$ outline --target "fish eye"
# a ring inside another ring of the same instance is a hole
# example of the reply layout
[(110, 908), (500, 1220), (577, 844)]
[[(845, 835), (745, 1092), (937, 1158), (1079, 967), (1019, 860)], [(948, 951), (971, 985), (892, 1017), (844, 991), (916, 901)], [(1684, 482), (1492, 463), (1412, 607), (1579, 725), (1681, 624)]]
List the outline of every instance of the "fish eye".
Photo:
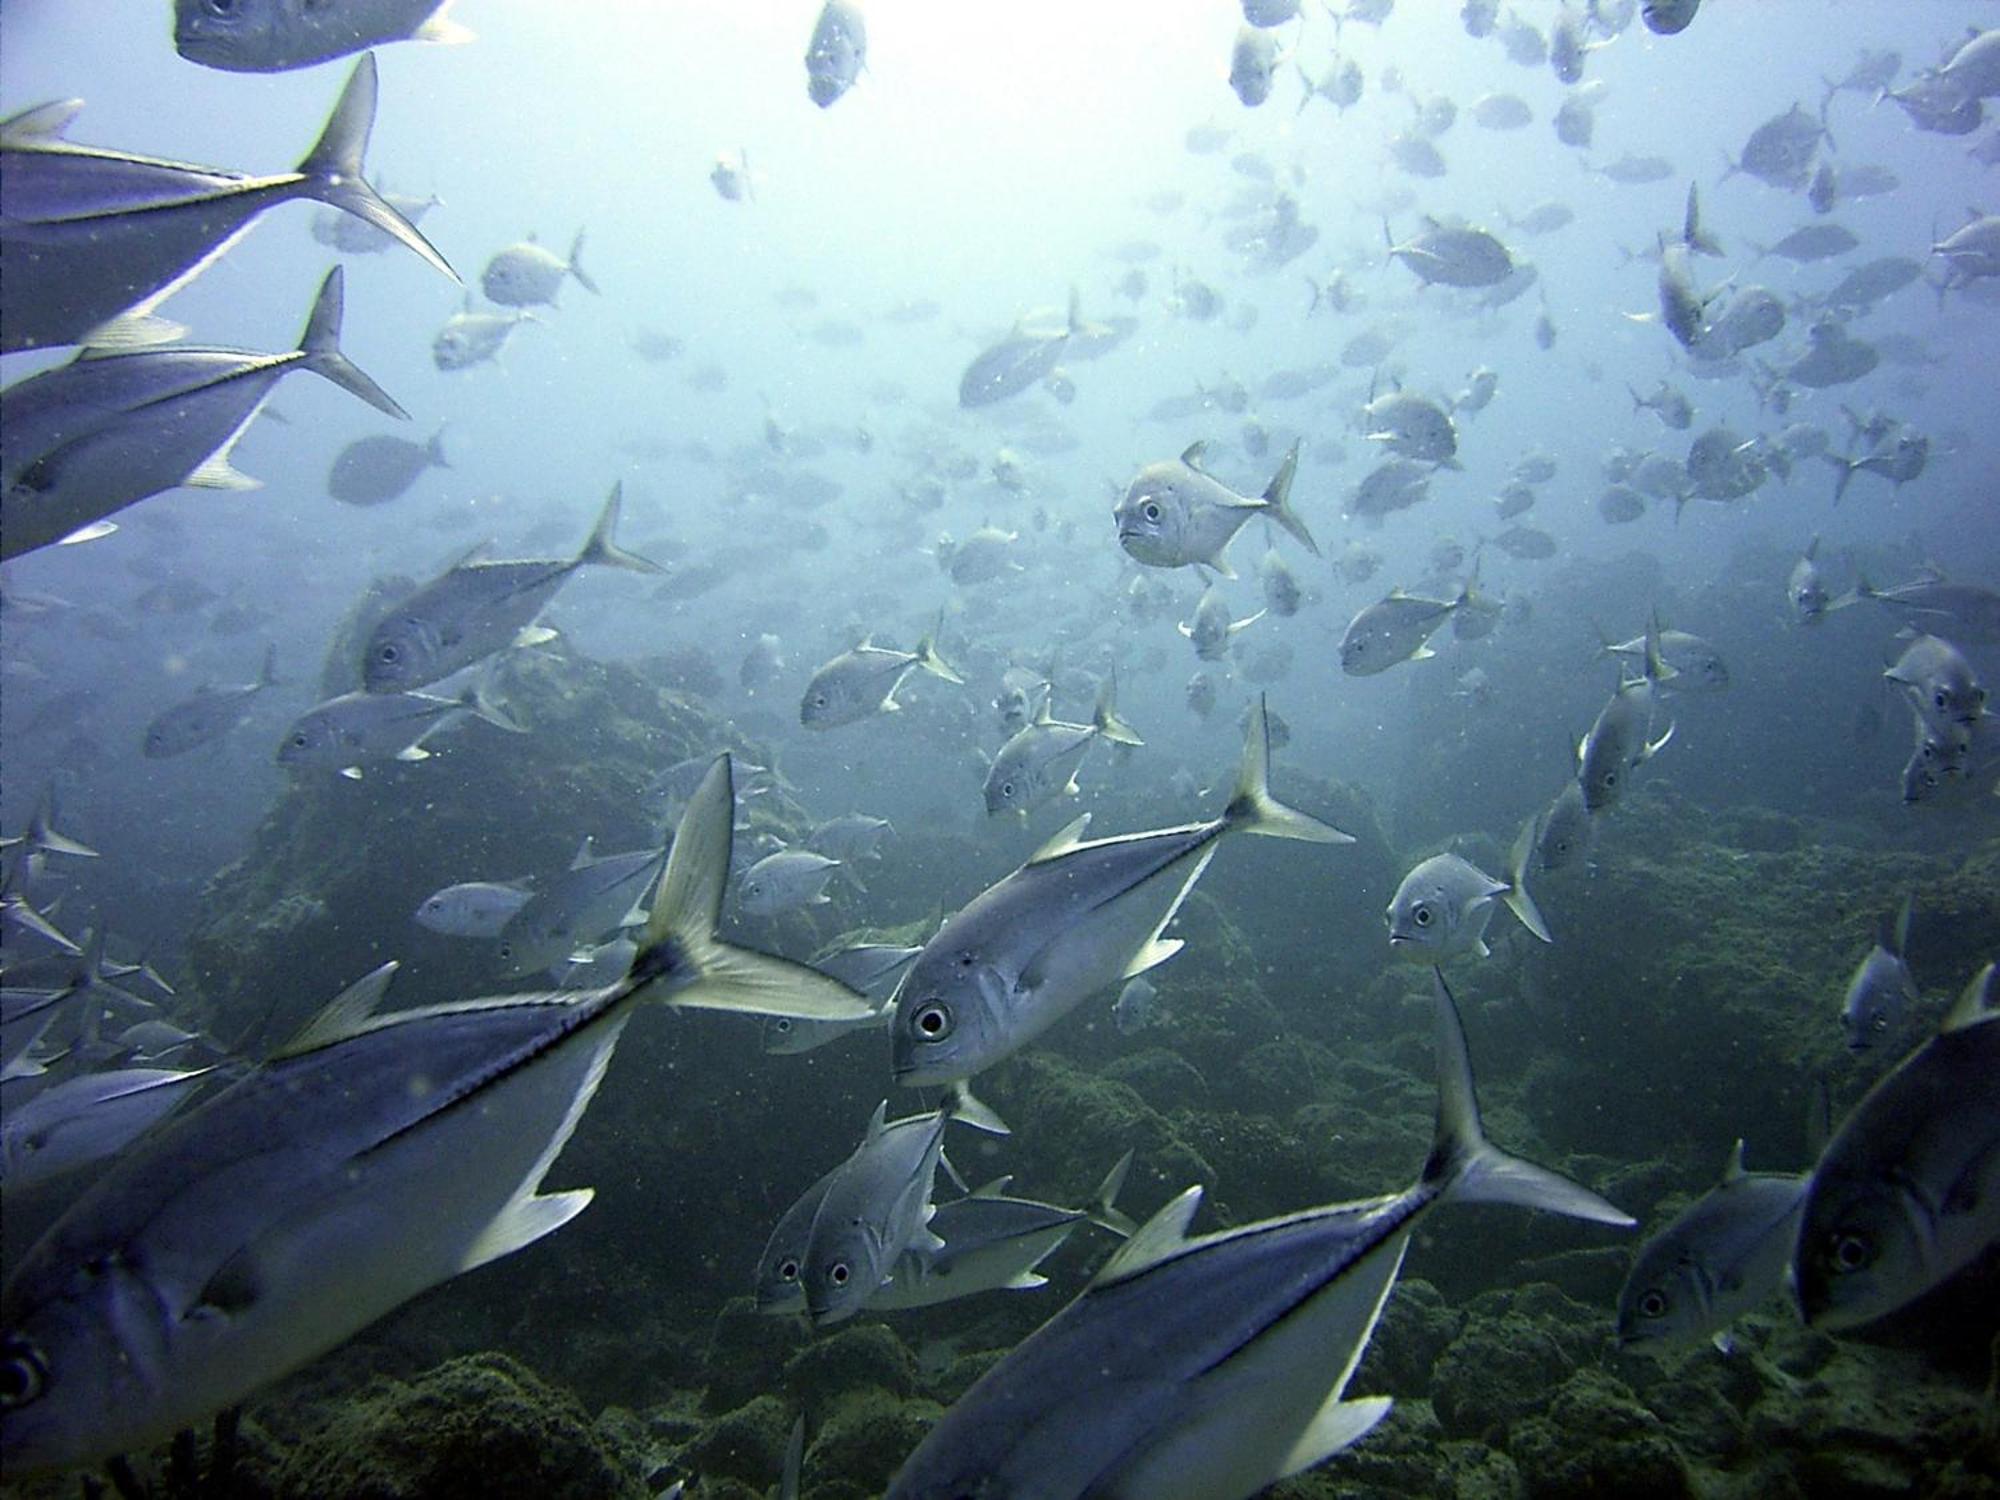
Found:
[(45, 1358), (39, 1349), (29, 1343), (10, 1343), (6, 1356), (0, 1363), (0, 1411), (14, 1411), (27, 1406), (40, 1398), (46, 1390), (49, 1378), (49, 1369)]
[(829, 1279), (835, 1287), (845, 1286), (852, 1275), (849, 1266), (844, 1262), (835, 1262), (828, 1271)]
[(1665, 1316), (1669, 1306), (1667, 1297), (1657, 1289), (1650, 1289), (1639, 1300), (1638, 1309), (1641, 1315), (1649, 1319), (1658, 1319)]
[(785, 1282), (792, 1282), (798, 1279), (800, 1272), (799, 1262), (794, 1258), (788, 1258), (778, 1266), (777, 1273), (780, 1279)]
[(1161, 518), (1161, 507), (1155, 502), (1148, 502), (1143, 508), (1142, 513), (1147, 521), (1157, 523)]
[(787, 1017), (778, 1017), (773, 1019), (773, 1030), (778, 1034), (782, 1035), (789, 1034), (793, 1025), (791, 1018)]
[(293, 735), (291, 742), (295, 748), (303, 749), (307, 747), (309, 742), (309, 738), (304, 732), (300, 732)]
[(1412, 919), (1418, 927), (1428, 927), (1432, 920), (1432, 913), (1428, 904), (1420, 904), (1412, 910)]
[(1941, 688), (1934, 693), (1934, 706), (1941, 710), (1949, 706), (1949, 696), (1945, 690)]
[(1837, 1237), (1833, 1245), (1831, 1259), (1833, 1268), (1838, 1272), (1851, 1273), (1863, 1269), (1873, 1258), (1873, 1248), (1870, 1239), (1865, 1235), (1850, 1232)]
[(514, 949), (511, 943), (504, 942), (499, 945), (499, 956), (504, 961), (513, 959)]
[(1618, 775), (1616, 769), (1610, 769), (1605, 771), (1602, 778), (1604, 784), (1607, 788), (1617, 785)]
[(912, 1019), (913, 1029), (923, 1040), (938, 1041), (948, 1036), (952, 1028), (951, 1009), (940, 1000), (932, 1000), (917, 1010)]
[(814, 707), (819, 708), (824, 708), (827, 704), (827, 697), (825, 693), (821, 692), (813, 695), (811, 700)]
[(1011, 801), (1015, 794), (1014, 784), (1010, 781), (1002, 784), (999, 790), (1002, 797)]
[(377, 659), (386, 664), (394, 664), (400, 659), (400, 648), (393, 643), (386, 643), (378, 649)]

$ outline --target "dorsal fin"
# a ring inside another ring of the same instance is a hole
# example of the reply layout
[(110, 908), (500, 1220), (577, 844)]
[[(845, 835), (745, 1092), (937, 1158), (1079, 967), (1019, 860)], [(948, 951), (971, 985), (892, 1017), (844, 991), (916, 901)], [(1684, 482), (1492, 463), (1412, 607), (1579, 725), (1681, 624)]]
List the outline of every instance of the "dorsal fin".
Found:
[(1190, 468), (1200, 469), (1208, 442), (1204, 439), (1195, 441), (1186, 448), (1181, 455), (1181, 461)]
[(569, 867), (572, 871), (585, 868), (597, 862), (593, 854), (593, 836), (586, 834), (581, 841)]
[(0, 122), (0, 144), (16, 149), (61, 139), (85, 103), (79, 97), (41, 104), (20, 112)]
[(347, 987), (323, 1008), (289, 1041), (273, 1055), (274, 1059), (298, 1055), (333, 1043), (353, 1034), (369, 1019), (383, 998), (400, 962), (391, 959)]
[(880, 1102), (871, 1117), (864, 1137), (864, 1141), (872, 1141), (879, 1137), (885, 1129), (887, 1102), (886, 1098)]
[(1004, 1174), (983, 1184), (968, 1195), (973, 1198), (986, 1199), (995, 1199), (1005, 1195), (1013, 1179), (1011, 1174)]
[(1200, 1204), (1202, 1193), (1201, 1185), (1194, 1185), (1183, 1191), (1159, 1210), (1112, 1254), (1090, 1283), (1091, 1288), (1106, 1286), (1134, 1275), (1178, 1251), (1187, 1240), (1187, 1229)]
[(1027, 863), (1031, 865), (1051, 860), (1067, 852), (1079, 844), (1090, 821), (1090, 813), (1083, 813), (1066, 825), (1032, 854)]
[(1726, 1160), (1722, 1180), (1724, 1186), (1733, 1183), (1743, 1178), (1746, 1174), (1743, 1164), (1744, 1141), (1739, 1137), (1734, 1143)]

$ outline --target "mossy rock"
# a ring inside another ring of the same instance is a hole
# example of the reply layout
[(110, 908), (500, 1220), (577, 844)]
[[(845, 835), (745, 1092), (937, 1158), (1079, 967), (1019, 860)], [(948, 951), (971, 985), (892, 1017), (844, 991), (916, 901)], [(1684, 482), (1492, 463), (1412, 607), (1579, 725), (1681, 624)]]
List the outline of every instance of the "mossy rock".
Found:
[(1202, 1074), (1180, 1054), (1162, 1046), (1153, 1046), (1109, 1062), (1101, 1069), (1101, 1077), (1128, 1086), (1150, 1107), (1162, 1113), (1205, 1106), (1209, 1097), (1208, 1085)]
[(704, 1478), (730, 1478), (760, 1488), (775, 1483), (782, 1470), (785, 1452), (796, 1413), (780, 1396), (763, 1394), (716, 1419), (676, 1455), (676, 1466)]
[(1624, 1500), (1681, 1500), (1694, 1492), (1690, 1469), (1661, 1422), (1615, 1377), (1590, 1367), (1572, 1374), (1549, 1402), (1546, 1414), (1530, 1415), (1512, 1425), (1506, 1448), (1521, 1474), (1530, 1500), (1589, 1500), (1613, 1494)]
[(913, 1396), (918, 1385), (917, 1361), (893, 1330), (880, 1323), (863, 1322), (814, 1339), (788, 1361), (784, 1370), (784, 1386), (812, 1421), (823, 1420), (830, 1407), (862, 1390), (878, 1390), (894, 1398)]
[(1440, 1424), (1447, 1435), (1496, 1443), (1514, 1422), (1540, 1409), (1550, 1396), (1602, 1342), (1605, 1330), (1602, 1312), (1568, 1300), (1553, 1286), (1535, 1284), (1519, 1289), (1486, 1293), (1469, 1303), (1462, 1331), (1436, 1358), (1430, 1395)]
[(805, 1459), (802, 1491), (820, 1500), (872, 1500), (883, 1493), (893, 1475), (920, 1443), (944, 1410), (928, 1400), (900, 1401), (874, 1389), (843, 1403), (813, 1436)]
[(274, 1490), (281, 1500), (574, 1500), (648, 1500), (636, 1457), (615, 1450), (570, 1393), (549, 1385), (507, 1355), (488, 1353), (452, 1360), (407, 1383), (381, 1379), (336, 1407), (329, 1419), (292, 1449), (277, 1474)]

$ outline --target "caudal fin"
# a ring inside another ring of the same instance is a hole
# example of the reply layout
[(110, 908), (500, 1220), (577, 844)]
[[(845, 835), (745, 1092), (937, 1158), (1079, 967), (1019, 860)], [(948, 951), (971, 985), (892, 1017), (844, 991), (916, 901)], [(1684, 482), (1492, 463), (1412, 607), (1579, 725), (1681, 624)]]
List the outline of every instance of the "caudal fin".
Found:
[(409, 414), (375, 382), (346, 357), (338, 345), (344, 310), (344, 269), (337, 265), (327, 275), (316, 298), (299, 346), (305, 367), (327, 379), (386, 414), (399, 420), (408, 420)]
[(1519, 832), (1511, 853), (1509, 887), (1501, 897), (1524, 927), (1543, 942), (1550, 943), (1553, 939), (1527, 888), (1527, 873), (1531, 863), (1536, 841), (1536, 818), (1531, 814)]
[(1284, 804), (1271, 795), (1268, 785), (1269, 754), (1267, 708), (1262, 694), (1246, 727), (1244, 750), (1235, 789), (1223, 816), (1230, 830), (1303, 841), (1340, 844), (1355, 842), (1353, 836)]
[(1264, 491), (1268, 518), (1280, 524), (1315, 556), (1320, 555), (1320, 549), (1301, 518), (1289, 505), (1289, 493), (1297, 467), (1300, 445), (1295, 441)]
[(575, 566), (599, 565), (619, 567), (643, 573), (659, 573), (664, 571), (656, 562), (619, 547), (615, 542), (614, 535), (622, 507), (622, 480), (615, 482), (591, 534), (575, 561)]
[(936, 637), (942, 631), (943, 615), (941, 610), (937, 621), (919, 642), (916, 648), (916, 666), (933, 675), (953, 683), (963, 685), (964, 679), (939, 653), (936, 646)]
[(354, 216), (391, 236), (458, 283), (462, 279), (416, 226), (378, 194), (363, 178), (363, 161), (374, 121), (378, 92), (378, 72), (372, 53), (365, 53), (357, 63), (316, 144), (295, 170), (305, 180), (304, 193)]
[(568, 274), (593, 295), (599, 295), (599, 289), (594, 280), (581, 265), (580, 258), (585, 240), (585, 232), (580, 228), (571, 245), (567, 266)]
[(1470, 1063), (1458, 1009), (1440, 970), (1434, 967), (1439, 1103), (1433, 1147), (1422, 1174), (1422, 1183), (1437, 1188), (1441, 1197), (1466, 1202), (1506, 1203), (1619, 1227), (1632, 1227), (1637, 1221), (1594, 1193), (1556, 1173), (1498, 1149), (1485, 1138), (1476, 1101)]
[(674, 837), (660, 886), (625, 983), (671, 1004), (693, 1008), (834, 1020), (861, 1020), (875, 1009), (864, 994), (806, 965), (726, 943), (716, 935), (727, 882), (733, 836), (734, 794), (730, 755), (718, 757), (691, 798)]

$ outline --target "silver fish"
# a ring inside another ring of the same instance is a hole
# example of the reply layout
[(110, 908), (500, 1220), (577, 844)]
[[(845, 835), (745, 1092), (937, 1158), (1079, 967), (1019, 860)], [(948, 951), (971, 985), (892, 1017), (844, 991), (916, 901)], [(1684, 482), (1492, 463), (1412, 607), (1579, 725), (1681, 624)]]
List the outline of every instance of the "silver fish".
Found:
[(1071, 341), (1092, 327), (1083, 321), (1078, 293), (1071, 289), (1066, 323), (1054, 330), (1034, 329), (1018, 323), (1006, 338), (977, 354), (962, 374), (958, 392), (959, 406), (969, 409), (990, 405), (1025, 391), (1045, 381), (1059, 365)]
[(805, 840), (805, 847), (845, 863), (880, 857), (882, 841), (896, 832), (889, 820), (862, 814), (849, 814), (817, 824)]
[(70, 143), (62, 135), (83, 105), (77, 99), (40, 106), (0, 122), (0, 352), (76, 343), (110, 348), (157, 341), (179, 331), (151, 317), (152, 309), (228, 249), (264, 210), (301, 197), (325, 202), (383, 229), (455, 281), (457, 275), (424, 237), (362, 180), (362, 163), (375, 113), (378, 74), (371, 54), (357, 63), (316, 145), (292, 172), (256, 177)]
[(145, 1447), (243, 1400), (426, 1289), (542, 1238), (584, 1209), (588, 1188), (545, 1196), (536, 1190), (581, 1117), (638, 1002), (755, 1013), (856, 1014), (866, 1003), (835, 981), (797, 964), (722, 943), (715, 934), (729, 861), (732, 797), (727, 756), (721, 757), (681, 823), (642, 945), (626, 978), (603, 990), (469, 1000), (370, 1016), (388, 980), (388, 966), (354, 985), (286, 1048), (219, 1095), (147, 1136), (81, 1195), (14, 1268), (0, 1296), (0, 1340), (9, 1373), (9, 1400), (0, 1411), (0, 1452), (10, 1477), (87, 1464)]
[(1295, 442), (1260, 497), (1238, 493), (1200, 467), (1206, 442), (1191, 444), (1177, 460), (1158, 462), (1142, 467), (1113, 511), (1121, 547), (1138, 562), (1155, 567), (1207, 566), (1227, 578), (1235, 576), (1222, 551), (1247, 521), (1260, 514), (1282, 526), (1316, 556), (1320, 550), (1305, 525), (1289, 505), (1289, 492), (1296, 471), (1299, 445)]
[(1906, 1008), (1918, 999), (1918, 987), (1905, 957), (1913, 902), (1906, 898), (1896, 919), (1856, 967), (1843, 997), (1841, 1020), (1845, 1041), (1852, 1052), (1872, 1048), (1898, 1025)]
[(1650, 409), (1667, 428), (1683, 432), (1691, 426), (1694, 413), (1692, 404), (1684, 393), (1663, 380), (1652, 394), (1644, 397), (1628, 386), (1635, 410)]
[(1727, 1350), (1729, 1326), (1779, 1291), (1804, 1205), (1808, 1174), (1747, 1173), (1742, 1164), (1743, 1143), (1739, 1139), (1731, 1150), (1721, 1182), (1691, 1204), (1641, 1246), (1617, 1298), (1616, 1334), (1620, 1347), (1652, 1352), (1707, 1339)]
[(0, 1173), (9, 1192), (18, 1192), (119, 1153), (183, 1103), (216, 1072), (212, 1067), (189, 1070), (143, 1067), (85, 1074), (52, 1086), (8, 1110), (0, 1129)]
[[(1657, 643), (1661, 659), (1672, 671), (1673, 691), (1718, 691), (1726, 688), (1730, 681), (1729, 670), (1719, 651), (1704, 638), (1681, 630), (1663, 629), (1658, 632)], [(1623, 642), (1604, 641), (1599, 652), (1644, 667), (1648, 639), (1644, 634)]]
[(427, 443), (417, 443), (391, 435), (377, 435), (355, 440), (340, 451), (328, 473), (327, 487), (330, 497), (349, 505), (374, 506), (399, 498), (430, 468), (450, 468), (443, 446), (444, 427), (440, 426)]
[(1112, 743), (1139, 747), (1145, 742), (1116, 714), (1116, 674), (1110, 674), (1101, 687), (1091, 724), (1070, 724), (1054, 720), (1046, 696), (1035, 719), (1011, 737), (996, 756), (985, 780), (984, 797), (988, 815), (1010, 810), (1024, 815), (1060, 797), (1077, 794), (1076, 772), (1089, 746), (1100, 737)]
[(1114, 1024), (1120, 1035), (1131, 1035), (1147, 1028), (1154, 1021), (1158, 1002), (1157, 988), (1143, 974), (1128, 979), (1122, 987), (1112, 1010)]
[[(351, 255), (383, 253), (396, 243), (395, 238), (367, 221), (337, 211), (317, 210), (309, 227), (315, 240), (343, 254)], [(435, 193), (423, 198), (391, 192), (384, 188), (378, 188), (379, 196), (415, 227), (430, 210), (442, 206), (442, 201)]]
[(419, 761), (430, 756), (423, 743), (434, 733), (469, 715), (511, 734), (526, 731), (486, 694), (484, 683), (468, 686), (463, 694), (450, 698), (420, 693), (347, 693), (315, 706), (293, 723), (279, 743), (276, 760), (283, 765), (339, 771), (353, 780), (364, 764), (386, 760)]
[(822, 109), (831, 106), (853, 86), (866, 64), (866, 26), (859, 6), (851, 0), (826, 0), (810, 38), (805, 60), (809, 98)]
[(572, 279), (595, 295), (599, 288), (579, 263), (585, 236), (579, 229), (566, 258), (559, 257), (535, 241), (533, 235), (494, 254), (483, 271), (481, 285), (485, 296), (496, 305), (518, 308), (554, 306), (565, 278)]
[(362, 663), (363, 684), (369, 692), (407, 691), (441, 679), (501, 651), (527, 629), (574, 572), (586, 566), (612, 566), (645, 573), (660, 573), (659, 565), (619, 547), (613, 539), (622, 505), (622, 481), (615, 484), (588, 538), (576, 556), (567, 560), (462, 561), (403, 600), (375, 625), (366, 645)]
[(1832, 610), (1854, 602), (1853, 596), (1837, 600), (1827, 587), (1816, 561), (1819, 538), (1814, 536), (1805, 550), (1796, 561), (1788, 580), (1786, 594), (1795, 621), (1802, 625), (1816, 624)]
[(1417, 393), (1398, 390), (1370, 400), (1363, 410), (1364, 433), (1370, 440), (1383, 442), (1390, 452), (1402, 457), (1457, 470), (1464, 466), (1457, 459), (1457, 432), (1451, 416), (1438, 402)]
[[(882, 1285), (906, 1250), (936, 1251), (943, 1243), (925, 1227), (932, 1214), (931, 1195), (948, 1123), (958, 1115), (962, 1090), (937, 1111), (888, 1123), (885, 1100), (877, 1109), (862, 1140), (829, 1183), (812, 1218), (800, 1276), (807, 1312), (815, 1327), (825, 1327), (853, 1316)], [(984, 1126), (994, 1124), (976, 1109), (970, 1122)]]
[(890, 1277), (870, 1295), (867, 1306), (878, 1311), (927, 1306), (991, 1290), (1032, 1290), (1048, 1284), (1036, 1268), (1067, 1241), (1080, 1226), (1089, 1222), (1127, 1239), (1138, 1227), (1114, 1205), (1134, 1155), (1127, 1151), (1101, 1181), (1087, 1207), (1070, 1208), (1007, 1195), (1011, 1177), (1001, 1177), (960, 1198), (936, 1206), (925, 1228), (942, 1244), (933, 1250), (914, 1244), (895, 1260)]
[(273, 72), (307, 67), (379, 45), (405, 40), (450, 44), (470, 42), (473, 34), (447, 16), (451, 0), (260, 0), (175, 0), (175, 47), (180, 56), (192, 62), (231, 72)]
[(1576, 776), (1587, 809), (1594, 814), (1614, 804), (1624, 793), (1629, 774), (1657, 754), (1671, 739), (1675, 729), (1672, 723), (1657, 740), (1651, 738), (1659, 684), (1672, 679), (1673, 672), (1659, 656), (1657, 626), (1649, 627), (1642, 676), (1622, 682), (1578, 744)]
[(540, 321), (524, 308), (507, 315), (475, 310), (468, 297), (466, 306), (447, 320), (434, 338), (432, 352), (434, 364), (440, 371), (455, 372), (497, 360), (514, 330), (524, 323)]
[(1857, 583), (1853, 598), (1872, 600), (1903, 616), (1914, 627), (1935, 630), (1948, 629), (1952, 639), (1984, 644), (2000, 644), (2000, 592), (1976, 585), (1948, 582), (1935, 568), (1926, 568), (1910, 583), (1876, 589), (1864, 578)]
[(1855, 474), (1865, 472), (1889, 479), (1896, 489), (1922, 475), (1930, 455), (1930, 440), (1926, 434), (1904, 427), (1898, 429), (1892, 439), (1861, 455), (1844, 455), (1822, 452), (1822, 458), (1839, 469), (1834, 495), (1835, 504), (1840, 501)]
[(255, 699), (264, 691), (280, 683), (276, 675), (276, 646), (268, 647), (258, 681), (234, 687), (209, 687), (159, 713), (148, 725), (141, 744), (146, 758), (159, 759), (179, 756), (230, 733), (246, 720)]
[(835, 870), (847, 871), (843, 863), (808, 849), (784, 849), (760, 858), (743, 873), (738, 888), (739, 907), (744, 914), (754, 916), (775, 916), (809, 905), (828, 903), (825, 886)]
[(1198, 658), (1208, 661), (1222, 660), (1227, 654), (1230, 642), (1234, 636), (1264, 616), (1264, 609), (1242, 620), (1232, 620), (1230, 609), (1218, 586), (1212, 583), (1204, 592), (1197, 604), (1192, 621), (1177, 623), (1176, 630), (1192, 642)]
[(1118, 1495), (1160, 1500), (1242, 1500), (1283, 1477), (1305, 1471), (1361, 1438), (1388, 1414), (1389, 1398), (1343, 1399), (1399, 1271), (1413, 1232), (1444, 1202), (1506, 1202), (1621, 1227), (1633, 1221), (1581, 1186), (1496, 1149), (1483, 1136), (1457, 1012), (1439, 976), (1437, 1036), (1441, 1083), (1437, 1139), (1420, 1178), (1398, 1194), (1317, 1208), (1192, 1238), (1186, 1233), (1202, 1196), (1198, 1186), (1177, 1196), (1120, 1247), (1080, 1296), (986, 1373), (932, 1428), (893, 1481), (886, 1500), (949, 1500), (982, 1493), (1066, 1500)]
[(1206, 822), (1091, 841), (1082, 840), (1089, 815), (1070, 824), (1019, 869), (985, 891), (943, 924), (899, 983), (892, 1034), (894, 1074), (908, 1087), (967, 1079), (1014, 1053), (1094, 994), (1168, 960), (1183, 944), (1160, 936), (1226, 835), (1241, 832), (1327, 843), (1352, 843), (1350, 836), (1277, 802), (1267, 791), (1268, 742), (1262, 703), (1247, 733), (1236, 789), (1221, 817)]
[(441, 935), (471, 939), (496, 939), (511, 919), (532, 896), (532, 889), (523, 885), (488, 882), (465, 882), (443, 888), (426, 897), (412, 917), (418, 924)]
[(1538, 866), (1545, 874), (1566, 867), (1579, 856), (1587, 854), (1592, 840), (1593, 824), (1579, 784), (1572, 780), (1566, 784), (1542, 816), (1536, 836), (1536, 857)]
[(1496, 898), (1504, 902), (1525, 928), (1545, 943), (1553, 940), (1526, 886), (1527, 870), (1535, 849), (1536, 819), (1530, 818), (1523, 826), (1513, 846), (1508, 880), (1497, 880), (1454, 853), (1432, 856), (1412, 868), (1399, 884), (1385, 913), (1391, 945), (1416, 944), (1429, 951), (1433, 961), (1468, 951), (1489, 957), (1485, 936)]
[(1698, 11), (1701, 0), (1642, 0), (1641, 13), (1644, 23), (1649, 30), (1658, 35), (1675, 35), (1685, 30), (1692, 22)]
[(1385, 222), (1384, 231), (1391, 257), (1401, 261), (1425, 283), (1476, 288), (1493, 286), (1506, 280), (1515, 270), (1514, 260), (1504, 245), (1487, 231), (1465, 224), (1425, 218), (1425, 227), (1410, 240), (1397, 245)]
[(1374, 675), (1407, 660), (1420, 660), (1435, 655), (1426, 644), (1447, 619), (1464, 605), (1466, 594), (1448, 602), (1408, 595), (1399, 587), (1382, 599), (1363, 608), (1349, 621), (1339, 645), (1342, 670), (1348, 675)]
[(587, 837), (567, 870), (540, 883), (499, 932), (494, 951), (504, 973), (520, 977), (555, 968), (619, 929), (635, 923), (643, 914), (642, 903), (662, 865), (666, 850), (653, 848), (596, 856)]
[(1809, 1327), (1833, 1331), (1868, 1322), (1900, 1308), (1946, 1280), (2000, 1240), (2000, 1023), (1994, 1003), (1994, 965), (1990, 962), (1972, 979), (1937, 1033), (1877, 1082), (1836, 1131), (1813, 1170), (1791, 1265), (1790, 1281), (1803, 1319)]
[(219, 489), (250, 489), (258, 484), (230, 466), (230, 452), (285, 374), (298, 367), (320, 375), (389, 416), (405, 420), (409, 414), (342, 353), (339, 345), (344, 303), (344, 271), (336, 265), (321, 285), (297, 349), (279, 355), (193, 345), (86, 355), (24, 383), (15, 405), (35, 407), (34, 441), (49, 445), (25, 451), (8, 444), (6, 489), (0, 500), (0, 559), (49, 545), (133, 503), (179, 485)]
[(1228, 79), (1231, 89), (1245, 107), (1255, 107), (1264, 103), (1270, 95), (1279, 58), (1276, 41), (1256, 26), (1244, 25), (1239, 28), (1232, 47)]
[(1303, 602), (1303, 591), (1295, 574), (1283, 557), (1272, 547), (1268, 547), (1260, 561), (1258, 570), (1267, 610), (1278, 617), (1288, 618), (1296, 615)]
[(1933, 729), (1947, 732), (1955, 725), (1967, 725), (1981, 717), (1988, 694), (1965, 655), (1950, 642), (1933, 635), (1905, 632), (1907, 642), (1897, 660), (1884, 670), (1883, 677), (1903, 689), (1916, 713)]
[(894, 695), (911, 672), (918, 669), (961, 686), (965, 679), (937, 653), (934, 632), (925, 635), (912, 653), (874, 645), (871, 637), (822, 665), (811, 677), (801, 701), (800, 716), (803, 727), (820, 730), (840, 727), (901, 708)]

